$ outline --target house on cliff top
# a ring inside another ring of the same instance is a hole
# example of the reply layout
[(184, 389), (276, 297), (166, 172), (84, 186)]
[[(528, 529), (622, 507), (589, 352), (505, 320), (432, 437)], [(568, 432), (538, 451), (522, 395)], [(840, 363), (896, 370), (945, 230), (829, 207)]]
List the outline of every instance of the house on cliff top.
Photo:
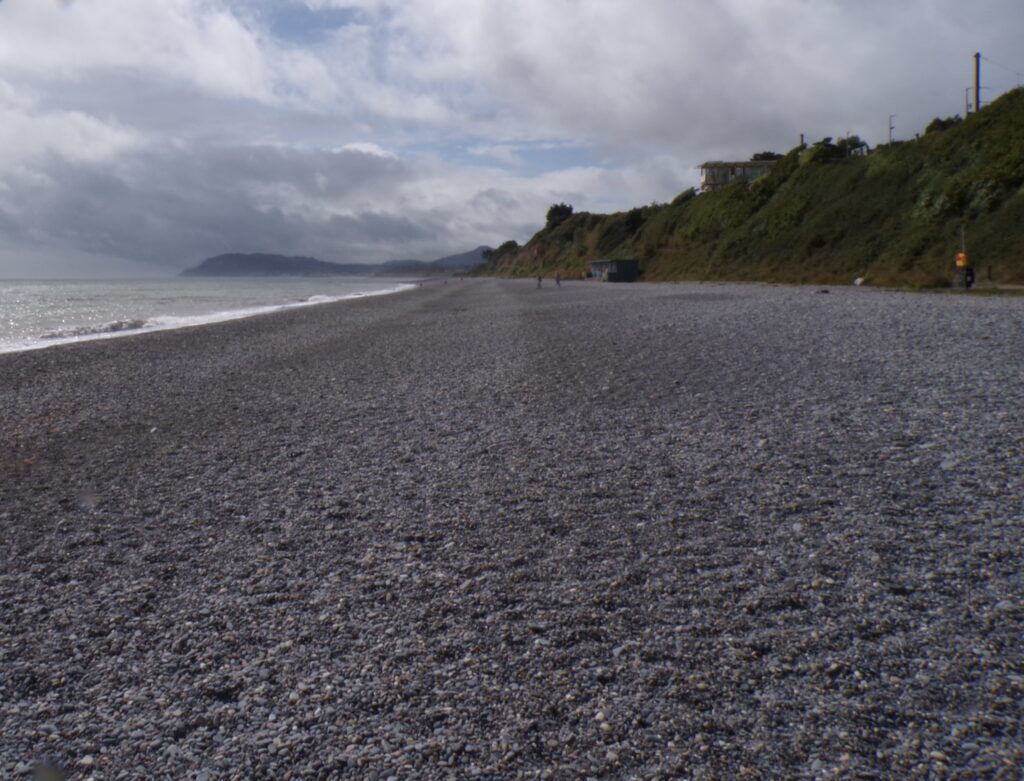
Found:
[(705, 192), (711, 192), (725, 187), (738, 179), (743, 179), (750, 182), (770, 172), (775, 164), (776, 160), (753, 160), (755, 161), (735, 162), (713, 161), (704, 163), (700, 166), (701, 174), (701, 189)]

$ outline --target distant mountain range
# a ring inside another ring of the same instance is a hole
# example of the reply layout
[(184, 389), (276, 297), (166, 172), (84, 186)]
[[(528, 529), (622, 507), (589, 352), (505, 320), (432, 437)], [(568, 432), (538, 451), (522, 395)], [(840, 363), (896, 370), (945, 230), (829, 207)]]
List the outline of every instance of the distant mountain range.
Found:
[(347, 275), (375, 276), (384, 275), (414, 275), (444, 273), (469, 269), (483, 263), (483, 253), (490, 248), (481, 246), (467, 252), (443, 257), (433, 261), (410, 260), (393, 260), (378, 264), (349, 263), (340, 264), (303, 256), (288, 256), (260, 253), (228, 253), (205, 259), (196, 266), (182, 271), (180, 276), (241, 277), (264, 276), (294, 276), (313, 277)]

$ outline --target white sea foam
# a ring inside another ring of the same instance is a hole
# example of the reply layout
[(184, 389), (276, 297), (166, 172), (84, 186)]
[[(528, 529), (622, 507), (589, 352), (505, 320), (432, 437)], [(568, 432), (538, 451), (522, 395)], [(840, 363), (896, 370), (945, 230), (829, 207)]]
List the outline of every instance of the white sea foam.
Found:
[(206, 279), (168, 280), (134, 282), (0, 281), (0, 353), (23, 351), (88, 340), (100, 339), (228, 321), (289, 309), (396, 292), (413, 287), (414, 283), (389, 280), (341, 277), (325, 279), (246, 279), (242, 280)]

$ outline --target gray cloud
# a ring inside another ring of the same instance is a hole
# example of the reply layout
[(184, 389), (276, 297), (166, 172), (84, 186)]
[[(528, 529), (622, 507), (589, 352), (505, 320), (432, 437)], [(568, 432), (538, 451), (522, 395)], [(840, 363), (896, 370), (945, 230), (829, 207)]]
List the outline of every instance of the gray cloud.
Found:
[(105, 162), (74, 163), (55, 157), (37, 168), (34, 176), (17, 186), (17, 195), (5, 206), (6, 222), (19, 225), (17, 239), (176, 266), (219, 252), (238, 250), (311, 253), (334, 260), (383, 260), (408, 247), (438, 252), (455, 238), (448, 234), (450, 216), (425, 209), (401, 214), (373, 209), (374, 202), (387, 203), (388, 193), (415, 176), (407, 164), (394, 158), (351, 150), (309, 151), (270, 147), (230, 148), (190, 146), (126, 155), (114, 167)]
[(905, 137), (922, 128), (932, 116), (961, 110), (963, 89), (970, 81), (970, 56), (978, 45), (1014, 56), (1018, 31), (1024, 27), (1024, 5), (1010, 0), (990, 0), (968, 6), (953, 0), (888, 3), (728, 2), (706, 3), (654, 0), (641, 4), (614, 2), (566, 2), (546, 14), (539, 3), (485, 4), (465, 21), (436, 25), (441, 39), (431, 52), (432, 70), (450, 78), (469, 78), (466, 67), (474, 67), (474, 81), (487, 85), (507, 103), (503, 120), (540, 127), (551, 136), (586, 139), (597, 148), (671, 152), (697, 159), (733, 147), (737, 153), (767, 145), (793, 144), (803, 130), (816, 137), (854, 131), (882, 141), (887, 114), (899, 112)]

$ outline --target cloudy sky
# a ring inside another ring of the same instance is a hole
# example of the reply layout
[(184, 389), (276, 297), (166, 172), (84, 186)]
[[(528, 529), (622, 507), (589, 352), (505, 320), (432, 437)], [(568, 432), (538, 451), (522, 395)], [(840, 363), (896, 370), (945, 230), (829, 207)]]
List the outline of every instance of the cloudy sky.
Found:
[(891, 113), (897, 138), (912, 138), (932, 117), (962, 113), (975, 50), (983, 53), (982, 99), (993, 99), (1024, 79), (1024, 2), (1018, 0), (433, 0), (0, 0), (0, 276), (172, 273), (211, 255), (232, 251), (312, 255), (326, 260), (375, 262), (395, 258), (430, 259), (511, 238), (523, 242), (539, 228), (550, 203), (566, 201), (579, 210), (609, 212), (671, 198), (697, 181), (697, 165), (708, 159), (745, 159), (758, 150), (788, 151), (800, 140), (855, 133), (873, 144), (886, 140)]

